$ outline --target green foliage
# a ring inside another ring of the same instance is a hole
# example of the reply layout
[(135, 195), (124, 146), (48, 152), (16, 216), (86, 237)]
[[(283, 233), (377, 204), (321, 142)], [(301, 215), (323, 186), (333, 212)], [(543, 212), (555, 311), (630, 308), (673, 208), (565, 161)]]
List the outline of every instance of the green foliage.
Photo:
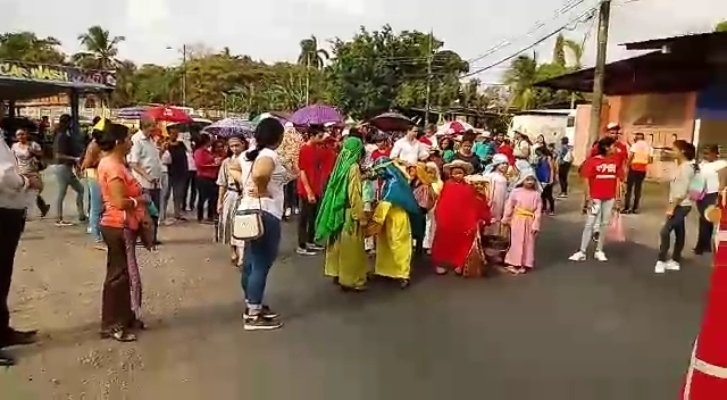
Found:
[(715, 32), (727, 32), (727, 20), (724, 20), (722, 21), (716, 25), (715, 30)]
[(110, 107), (122, 107), (148, 103), (181, 104), (185, 81), (187, 105), (196, 108), (212, 108), (253, 114), (273, 110), (294, 110), (310, 103), (322, 102), (335, 105), (356, 118), (364, 118), (396, 108), (422, 108), (426, 106), (427, 84), (431, 86), (430, 107), (447, 108), (455, 105), (486, 110), (493, 98), (480, 92), (478, 80), (460, 83), (460, 78), (470, 67), (457, 53), (444, 49), (442, 41), (426, 33), (415, 31), (394, 32), (387, 24), (379, 30), (369, 31), (363, 28), (350, 40), (334, 39), (331, 54), (320, 48), (318, 39), (314, 36), (300, 41), (300, 54), (295, 64), (285, 62), (269, 64), (254, 60), (248, 56), (233, 55), (227, 47), (218, 52), (201, 45), (187, 46), (187, 62), (171, 67), (148, 64), (138, 65), (118, 58), (118, 45), (126, 39), (122, 36), (115, 36), (100, 26), (93, 26), (77, 37), (83, 50), (68, 57), (59, 50), (60, 43), (52, 37), (39, 38), (32, 32), (0, 34), (0, 58), (40, 63), (71, 64), (84, 68), (117, 70), (117, 87), (109, 102)]
[(60, 65), (64, 63), (66, 58), (64, 54), (58, 49), (60, 42), (54, 37), (38, 38), (35, 33), (29, 32), (17, 32), (0, 34), (0, 60), (11, 60), (36, 63)]
[[(511, 89), (510, 107), (520, 110), (544, 108), (577, 100), (584, 98), (579, 94), (573, 94), (563, 90), (555, 91), (548, 89), (535, 87), (534, 83), (558, 76), (574, 72), (582, 68), (583, 44), (565, 38), (562, 34), (557, 36), (553, 51), (552, 61), (548, 63), (539, 63), (536, 55), (522, 55), (514, 59), (505, 74), (505, 82)], [(570, 56), (572, 63), (568, 64), (568, 56)]]

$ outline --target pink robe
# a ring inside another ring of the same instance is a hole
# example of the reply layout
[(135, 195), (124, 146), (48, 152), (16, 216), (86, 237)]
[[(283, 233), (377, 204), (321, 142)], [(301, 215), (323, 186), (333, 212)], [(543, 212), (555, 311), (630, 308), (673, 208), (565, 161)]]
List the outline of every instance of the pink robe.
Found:
[(499, 235), (501, 230), (500, 223), (504, 215), (505, 207), (508, 197), (508, 180), (504, 175), (498, 172), (491, 172), (486, 175), (490, 185), (490, 192), (489, 196), (490, 200), (490, 207), (493, 219), (497, 222), (486, 228), (486, 233), (492, 235)]
[(520, 267), (532, 268), (534, 266), (535, 252), (535, 241), (536, 237), (533, 232), (540, 230), (541, 217), (542, 213), (542, 203), (540, 191), (535, 190), (531, 190), (520, 187), (512, 191), (505, 206), (503, 221), (505, 223), (509, 223), (511, 228), (510, 248), (505, 257), (505, 263), (517, 268)]

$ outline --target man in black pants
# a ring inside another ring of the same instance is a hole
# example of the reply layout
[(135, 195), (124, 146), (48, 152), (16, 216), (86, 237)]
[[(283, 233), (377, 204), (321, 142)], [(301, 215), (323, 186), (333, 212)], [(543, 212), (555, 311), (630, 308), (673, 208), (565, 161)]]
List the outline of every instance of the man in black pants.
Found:
[(315, 223), (319, 203), (322, 196), (327, 176), (332, 171), (326, 171), (331, 164), (329, 157), (331, 157), (330, 150), (326, 149), (324, 145), (325, 134), (322, 127), (311, 127), (308, 140), (301, 148), (299, 158), (299, 167), (300, 175), (298, 181), (298, 189), (300, 213), (298, 231), (298, 243), (297, 254), (304, 255), (314, 255), (323, 248), (314, 243)]
[(42, 182), (38, 175), (20, 176), (17, 171), (17, 162), (7, 145), (4, 138), (0, 137), (0, 367), (14, 365), (14, 359), (5, 353), (1, 349), (12, 346), (32, 343), (36, 341), (37, 331), (22, 332), (12, 329), (9, 324), (10, 315), (7, 300), (9, 295), (14, 264), (15, 255), (21, 235), (24, 229), (26, 209), (35, 196), (27, 191), (32, 190), (37, 191), (42, 189)]

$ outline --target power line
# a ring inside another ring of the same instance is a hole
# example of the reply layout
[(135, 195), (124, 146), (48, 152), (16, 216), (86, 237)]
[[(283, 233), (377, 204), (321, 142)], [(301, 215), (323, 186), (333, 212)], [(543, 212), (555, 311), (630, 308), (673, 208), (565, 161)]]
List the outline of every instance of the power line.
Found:
[[(493, 68), (511, 60), (517, 57), (524, 52), (529, 50), (535, 47), (554, 36), (567, 29), (571, 24), (576, 23), (586, 22), (595, 16), (595, 13), (599, 6), (597, 5), (588, 10), (574, 19), (552, 31), (547, 35), (541, 38), (535, 42), (521, 49), (517, 52), (485, 67), (479, 68), (474, 71), (461, 75), (460, 79), (472, 76)], [(585, 17), (586, 21), (582, 21)]]
[(538, 30), (546, 26), (546, 23), (554, 21), (561, 15), (567, 13), (585, 2), (587, 0), (569, 0), (569, 1), (556, 10), (551, 18), (545, 21), (537, 21), (527, 33), (515, 36), (508, 39), (504, 39), (494, 46), (487, 50), (481, 55), (466, 61), (470, 64), (479, 61), (496, 52), (512, 45), (514, 42), (523, 37), (527, 37), (534, 33)]

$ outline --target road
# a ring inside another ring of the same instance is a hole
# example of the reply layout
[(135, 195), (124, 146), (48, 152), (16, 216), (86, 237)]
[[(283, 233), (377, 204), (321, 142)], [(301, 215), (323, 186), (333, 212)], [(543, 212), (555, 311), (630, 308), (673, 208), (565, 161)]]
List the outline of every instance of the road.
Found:
[[(675, 398), (699, 323), (709, 271), (704, 260), (688, 260), (681, 272), (656, 277), (652, 272), (655, 254), (651, 241), (608, 245), (609, 263), (568, 263), (567, 258), (575, 249), (581, 228), (575, 202), (560, 203), (560, 215), (546, 219), (538, 245), (537, 271), (524, 277), (498, 276), (480, 280), (433, 276), (426, 265), (416, 265), (414, 284), (406, 292), (384, 282), (374, 282), (369, 293), (348, 295), (340, 292), (322, 276), (322, 258), (303, 258), (294, 254), (294, 223), (285, 227), (282, 254), (271, 275), (267, 299), (286, 319), (282, 330), (271, 332), (242, 331), (239, 273), (228, 264), (226, 249), (211, 243), (211, 228), (190, 224), (161, 228), (165, 243), (157, 253), (142, 252), (145, 316), (149, 329), (136, 344), (120, 344), (97, 339), (101, 286), (104, 274), (104, 253), (94, 249), (81, 227), (55, 228), (50, 219), (30, 221), (19, 251), (12, 297), (13, 319), (16, 327), (41, 329), (42, 341), (37, 345), (11, 350), (20, 360), (20, 365), (0, 372), (0, 398), (17, 400), (78, 399), (229, 399), (364, 400), (439, 399), (548, 400), (643, 400)], [(641, 229), (635, 219), (628, 223)]]

